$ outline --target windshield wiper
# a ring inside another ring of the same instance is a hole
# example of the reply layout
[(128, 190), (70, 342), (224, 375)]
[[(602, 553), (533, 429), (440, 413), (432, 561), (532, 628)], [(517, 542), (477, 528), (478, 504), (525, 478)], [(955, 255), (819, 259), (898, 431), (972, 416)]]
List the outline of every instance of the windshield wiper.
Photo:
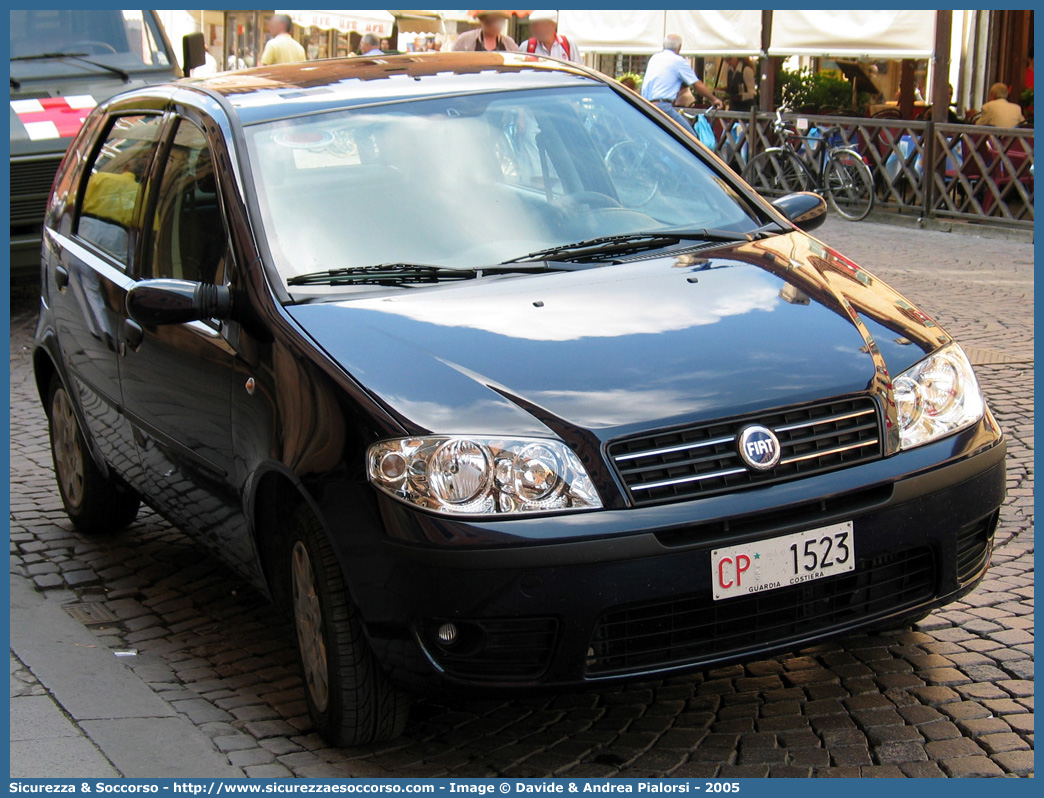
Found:
[(130, 79), (130, 74), (126, 71), (118, 67), (108, 65), (86, 58), (87, 53), (48, 52), (30, 55), (10, 57), (10, 61), (21, 61), (55, 59), (74, 59), (116, 74), (127, 83)]
[(646, 249), (656, 249), (688, 240), (712, 243), (738, 243), (754, 241), (769, 231), (759, 228), (749, 233), (742, 233), (704, 228), (698, 229), (668, 228), (660, 230), (644, 231), (599, 237), (536, 251), (504, 262), (508, 264), (565, 256), (571, 259), (609, 255)]
[(514, 273), (535, 273), (551, 271), (574, 271), (591, 267), (586, 265), (540, 261), (522, 265), (500, 264), (486, 267), (460, 268), (423, 264), (405, 263), (389, 263), (363, 267), (338, 268), (307, 273), (289, 278), (286, 283), (291, 286), (322, 285), (346, 285), (350, 284), (371, 285), (429, 284), (452, 280), (472, 279), (490, 275)]
[(475, 276), (471, 273), (458, 270), (424, 264), (398, 263), (389, 263), (366, 267), (338, 268), (307, 273), (289, 278), (286, 283), (293, 286), (314, 285), (364, 284), (388, 285), (406, 283), (434, 283), (442, 280), (465, 279)]

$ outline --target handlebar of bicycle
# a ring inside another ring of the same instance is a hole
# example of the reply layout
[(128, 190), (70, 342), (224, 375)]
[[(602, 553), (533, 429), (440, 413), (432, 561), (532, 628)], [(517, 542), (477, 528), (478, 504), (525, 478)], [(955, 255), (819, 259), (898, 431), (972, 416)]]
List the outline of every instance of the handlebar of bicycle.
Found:
[(784, 133), (792, 137), (804, 140), (818, 140), (823, 138), (832, 133), (841, 129), (840, 125), (821, 126), (817, 128), (819, 136), (800, 135), (793, 129), (787, 127), (786, 123), (782, 117), (782, 113), (792, 110), (785, 106), (775, 109), (775, 119), (773, 123), (773, 129), (777, 134)]
[(676, 106), (677, 110), (684, 115), (695, 117), (701, 115), (707, 116), (709, 118), (713, 118), (716, 113), (719, 109), (715, 106), (705, 109), (699, 109), (691, 107)]

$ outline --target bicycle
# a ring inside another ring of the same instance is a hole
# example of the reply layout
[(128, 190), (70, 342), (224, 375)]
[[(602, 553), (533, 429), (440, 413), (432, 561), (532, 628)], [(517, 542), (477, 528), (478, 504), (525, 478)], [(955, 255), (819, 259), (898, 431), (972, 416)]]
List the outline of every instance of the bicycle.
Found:
[[(777, 109), (773, 129), (783, 144), (768, 148), (751, 159), (742, 172), (743, 179), (764, 196), (778, 196), (801, 191), (812, 191), (825, 196), (835, 211), (845, 219), (855, 222), (864, 219), (873, 208), (875, 195), (872, 173), (860, 154), (850, 146), (829, 144), (830, 137), (839, 135), (840, 128), (836, 126), (823, 129), (819, 137), (799, 135), (787, 126), (782, 118), (782, 109)], [(814, 144), (812, 149), (813, 163), (809, 163), (794, 145), (793, 141), (807, 141)]]

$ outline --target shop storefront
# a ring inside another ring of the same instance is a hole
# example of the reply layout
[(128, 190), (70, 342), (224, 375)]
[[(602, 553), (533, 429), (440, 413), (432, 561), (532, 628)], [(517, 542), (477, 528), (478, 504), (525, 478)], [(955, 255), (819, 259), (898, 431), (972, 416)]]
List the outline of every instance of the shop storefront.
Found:
[(277, 11), (289, 16), (295, 24), (294, 36), (304, 47), (309, 60), (349, 56), (358, 51), (360, 39), (365, 33), (372, 33), (379, 39), (391, 39), (396, 18), (389, 12), (382, 10), (335, 11), (307, 11)]
[(294, 23), (294, 36), (305, 48), (309, 60), (346, 56), (356, 52), (362, 35), (369, 32), (381, 38), (394, 38), (395, 17), (389, 11), (379, 10), (368, 11), (209, 10), (200, 12), (203, 31), (208, 50), (222, 68), (231, 69), (257, 66), (269, 36), (266, 27), (267, 20), (275, 13), (288, 14)]
[[(209, 30), (204, 31), (211, 54), (217, 56), (214, 50), (220, 45), (222, 57), (221, 62), (226, 69), (235, 69), (255, 66), (260, 63), (260, 57), (268, 37), (264, 24), (274, 11), (269, 10), (237, 10), (220, 12), (205, 12), (211, 15), (223, 15), (222, 23), (209, 25)], [(221, 31), (222, 41), (215, 41), (215, 31)]]

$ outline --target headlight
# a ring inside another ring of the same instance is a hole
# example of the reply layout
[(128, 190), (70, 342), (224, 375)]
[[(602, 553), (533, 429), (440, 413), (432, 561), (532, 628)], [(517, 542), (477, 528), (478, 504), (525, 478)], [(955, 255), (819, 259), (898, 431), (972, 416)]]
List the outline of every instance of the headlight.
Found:
[(601, 508), (601, 502), (585, 469), (573, 451), (560, 441), (536, 439), (510, 439), (486, 437), (428, 436), (384, 441), (371, 445), (367, 453), (367, 473), (372, 483), (396, 498), (426, 509), (453, 515), (500, 515)]
[(940, 438), (972, 425), (982, 418), (984, 411), (984, 401), (971, 365), (962, 349), (956, 344), (951, 344), (925, 359), (892, 381), (893, 393), (897, 407), (902, 449), (908, 449)]

